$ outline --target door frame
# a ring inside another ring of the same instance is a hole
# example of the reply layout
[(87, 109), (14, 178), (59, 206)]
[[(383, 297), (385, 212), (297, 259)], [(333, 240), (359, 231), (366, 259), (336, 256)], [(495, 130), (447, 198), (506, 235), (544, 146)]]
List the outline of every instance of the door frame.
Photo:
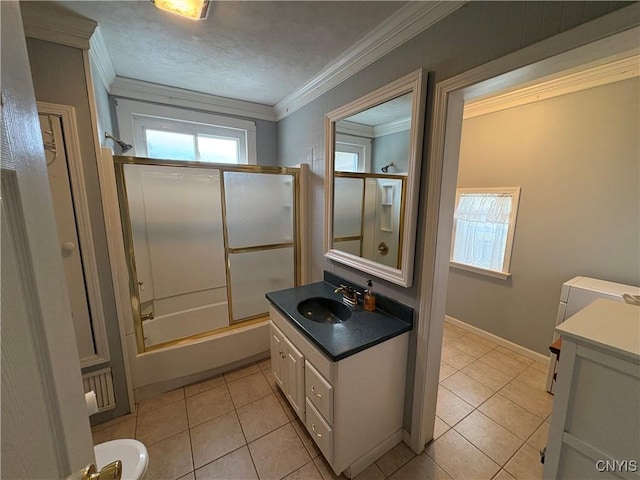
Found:
[[(7, 232), (14, 240), (17, 274), (11, 277), (3, 271), (3, 280), (19, 286), (22, 294), (2, 298), (2, 349), (3, 418), (11, 417), (12, 422), (2, 429), (13, 457), (6, 458), (3, 444), (3, 473), (21, 477), (42, 476), (44, 470), (49, 477), (63, 478), (95, 460), (80, 370), (80, 366), (60, 255), (44, 153), (19, 6), (18, 2), (0, 2), (2, 50), (2, 181), (4, 185), (1, 201), (7, 214)], [(33, 351), (26, 362), (5, 352), (5, 345), (11, 345), (13, 352), (26, 353)], [(34, 419), (44, 417), (49, 420), (34, 424)], [(54, 451), (51, 455), (46, 453), (50, 445)]]
[(64, 147), (68, 170), (77, 231), (80, 244), (80, 253), (82, 261), (85, 284), (96, 351), (94, 355), (80, 359), (81, 368), (88, 367), (108, 362), (110, 358), (110, 354), (101, 292), (99, 283), (98, 272), (87, 198), (86, 189), (75, 109), (73, 106), (36, 101), (39, 115), (55, 116), (60, 118), (64, 137)]
[(456, 185), (464, 106), (466, 102), (508, 91), (552, 77), (640, 54), (640, 11), (635, 4), (610, 14), (438, 83), (435, 88), (433, 112), (433, 126), (429, 156), (427, 191), (421, 206), (425, 216), (423, 234), (419, 318), (416, 330), (417, 338), (410, 446), (416, 453), (422, 452), (426, 444), (433, 438), (446, 299)]

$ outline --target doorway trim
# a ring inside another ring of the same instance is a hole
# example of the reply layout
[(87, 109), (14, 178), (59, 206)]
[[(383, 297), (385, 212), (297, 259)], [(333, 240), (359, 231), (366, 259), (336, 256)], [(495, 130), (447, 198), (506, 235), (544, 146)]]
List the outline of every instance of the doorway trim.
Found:
[(64, 145), (56, 147), (64, 148), (68, 167), (72, 201), (74, 209), (82, 262), (90, 315), (90, 319), (95, 345), (95, 354), (80, 359), (81, 368), (102, 364), (110, 361), (110, 354), (96, 259), (95, 248), (91, 226), (88, 202), (86, 193), (87, 189), (85, 182), (75, 108), (72, 106), (36, 101), (38, 114), (42, 115), (59, 117), (61, 121), (64, 139)]
[(455, 195), (464, 105), (468, 102), (519, 88), (564, 74), (578, 71), (640, 54), (640, 10), (634, 4), (570, 30), (438, 83), (435, 88), (427, 189), (420, 208), (425, 216), (423, 231), (419, 318), (416, 331), (417, 337), (410, 447), (419, 454), (433, 437), (438, 387), (443, 325), (445, 310)]

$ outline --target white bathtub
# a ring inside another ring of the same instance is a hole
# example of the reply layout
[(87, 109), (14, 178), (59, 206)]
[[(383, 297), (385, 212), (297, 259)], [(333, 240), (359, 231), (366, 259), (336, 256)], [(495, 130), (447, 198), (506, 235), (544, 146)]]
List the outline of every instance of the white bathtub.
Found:
[(180, 311), (159, 316), (151, 320), (147, 320), (143, 322), (143, 328), (146, 347), (160, 344), (183, 338), (224, 327), (229, 325), (228, 309), (227, 302), (221, 302), (219, 303), (206, 305)]

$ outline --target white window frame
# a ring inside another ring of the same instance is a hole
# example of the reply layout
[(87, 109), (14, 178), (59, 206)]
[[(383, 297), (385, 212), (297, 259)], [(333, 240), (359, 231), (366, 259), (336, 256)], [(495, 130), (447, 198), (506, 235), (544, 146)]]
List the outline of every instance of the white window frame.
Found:
[(450, 266), (455, 268), (506, 280), (512, 275), (510, 272), (510, 265), (519, 201), (520, 191), (520, 187), (501, 187), (499, 188), (460, 188), (456, 189), (455, 209), (457, 209), (461, 195), (466, 194), (506, 194), (511, 196), (512, 200), (508, 231), (506, 240), (505, 251), (501, 271), (492, 270), (468, 264), (461, 263), (453, 261), (453, 255), (456, 237), (456, 223), (455, 218), (453, 223), (450, 259)]
[(170, 106), (153, 104), (125, 99), (116, 99), (116, 115), (118, 122), (120, 139), (134, 146), (134, 156), (148, 156), (144, 129), (165, 130), (179, 133), (198, 134), (236, 138), (239, 140), (240, 152), (239, 164), (257, 164), (256, 126), (254, 121), (204, 113)]
[(336, 147), (336, 151), (354, 153), (358, 153), (358, 163), (356, 172), (370, 172), (371, 164), (371, 139), (367, 138), (343, 134), (336, 134), (335, 139)]

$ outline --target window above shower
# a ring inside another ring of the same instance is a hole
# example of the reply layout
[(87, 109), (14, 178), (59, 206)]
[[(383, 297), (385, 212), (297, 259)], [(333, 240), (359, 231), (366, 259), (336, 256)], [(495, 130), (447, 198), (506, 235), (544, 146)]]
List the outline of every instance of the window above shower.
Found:
[(336, 134), (335, 151), (335, 170), (345, 172), (371, 172), (371, 158), (372, 144), (371, 139), (363, 137), (341, 134)]
[(116, 99), (116, 111), (120, 136), (135, 147), (135, 156), (171, 160), (194, 161), (209, 163), (236, 164), (256, 164), (256, 129), (255, 122), (171, 107), (130, 100)]

